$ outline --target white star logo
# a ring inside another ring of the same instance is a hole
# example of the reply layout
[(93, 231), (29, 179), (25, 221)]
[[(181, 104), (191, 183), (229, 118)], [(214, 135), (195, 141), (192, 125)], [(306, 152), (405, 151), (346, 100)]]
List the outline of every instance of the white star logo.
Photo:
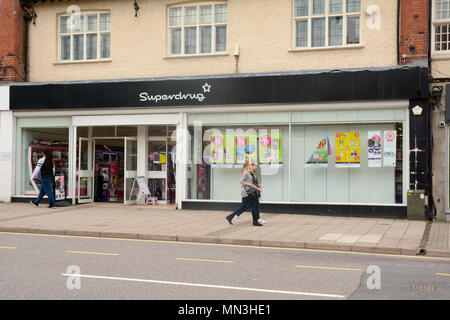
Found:
[(205, 92), (210, 92), (211, 87), (212, 86), (207, 83), (205, 83), (202, 87), (204, 92), (207, 93)]

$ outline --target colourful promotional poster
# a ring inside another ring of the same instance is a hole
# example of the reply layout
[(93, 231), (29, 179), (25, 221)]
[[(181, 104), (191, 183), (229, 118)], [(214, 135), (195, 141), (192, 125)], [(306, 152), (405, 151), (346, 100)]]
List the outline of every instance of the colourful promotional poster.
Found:
[(396, 165), (396, 131), (384, 131), (384, 137), (383, 141), (384, 145), (383, 156), (383, 165), (386, 166), (391, 167), (395, 167)]
[(245, 153), (245, 151), (247, 143), (247, 137), (243, 135), (239, 135), (235, 137), (236, 162), (238, 164), (244, 164), (246, 158)]
[(254, 160), (256, 163), (257, 159), (257, 135), (253, 134), (247, 136), (248, 141), (246, 146), (245, 149), (245, 154), (249, 161)]
[(360, 167), (360, 132), (348, 132), (348, 159), (349, 167)]
[(211, 164), (223, 164), (225, 159), (224, 158), (224, 137), (221, 135), (211, 136), (211, 158), (210, 160)]
[(328, 134), (325, 134), (325, 135), (321, 140), (317, 147), (315, 149), (313, 153), (305, 164), (305, 167), (328, 167), (328, 157), (331, 153), (331, 149), (329, 141)]
[(382, 165), (382, 149), (381, 132), (379, 131), (369, 131), (368, 134), (368, 167), (381, 167)]
[(257, 161), (256, 144), (257, 140), (256, 135), (250, 135), (246, 136), (242, 135), (235, 136), (235, 148), (236, 152), (235, 161), (236, 164), (244, 164), (246, 159), (253, 160)]
[(267, 134), (260, 136), (259, 143), (259, 148), (260, 164), (282, 164), (282, 136), (279, 132), (275, 134)]
[(335, 157), (336, 167), (346, 168), (351, 167), (360, 167), (360, 132), (337, 132), (335, 135)]
[(335, 135), (335, 159), (336, 167), (346, 167), (348, 163), (347, 155), (348, 151), (347, 140), (347, 132), (337, 132)]
[(65, 179), (63, 175), (56, 175), (55, 178), (55, 200), (64, 200), (65, 198)]
[(225, 163), (228, 165), (233, 165), (235, 162), (235, 142), (234, 140), (235, 136), (233, 135), (227, 134), (225, 138), (224, 144), (225, 148), (224, 151)]

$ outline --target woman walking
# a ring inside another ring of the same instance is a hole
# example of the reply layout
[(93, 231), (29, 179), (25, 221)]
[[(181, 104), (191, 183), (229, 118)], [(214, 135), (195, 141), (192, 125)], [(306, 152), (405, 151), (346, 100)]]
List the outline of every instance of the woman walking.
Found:
[(32, 175), (31, 180), (37, 179), (39, 172), (41, 175), (41, 188), (38, 197), (35, 201), (30, 200), (30, 204), (31, 204), (37, 207), (45, 194), (47, 194), (49, 201), (49, 208), (56, 208), (55, 204), (55, 200), (53, 192), (53, 185), (55, 178), (55, 169), (53, 161), (53, 155), (51, 149), (44, 149), (43, 153), (43, 157), (39, 159), (35, 169)]
[[(258, 164), (254, 161), (253, 160), (252, 166), (252, 170), (249, 170), (250, 175), (251, 174), (253, 181), (252, 180), (253, 185), (258, 187), (260, 190), (255, 191), (254, 194), (255, 194), (254, 199), (256, 203), (256, 210), (258, 213), (258, 222), (262, 224), (264, 224), (267, 222), (260, 218), (259, 207), (259, 199), (261, 196), (261, 190), (262, 186), (259, 182), (256, 176), (256, 170), (258, 166)], [(236, 221), (239, 222), (239, 216), (243, 213), (241, 212), (236, 214)]]
[(254, 184), (254, 177), (253, 179), (254, 172), (257, 167), (257, 163), (253, 161), (249, 162), (247, 159), (242, 170), (240, 181), (241, 187), (241, 193), (242, 201), (240, 206), (232, 213), (226, 217), (227, 221), (231, 224), (234, 217), (239, 215), (250, 207), (252, 207), (252, 211), (253, 223), (254, 226), (263, 226), (258, 220), (259, 220), (258, 192), (262, 191), (258, 186)]

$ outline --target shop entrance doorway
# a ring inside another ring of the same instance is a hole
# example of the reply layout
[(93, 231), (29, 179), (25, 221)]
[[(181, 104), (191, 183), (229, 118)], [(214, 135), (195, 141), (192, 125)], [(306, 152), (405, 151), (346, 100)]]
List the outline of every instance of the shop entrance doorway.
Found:
[(95, 141), (95, 147), (94, 196), (94, 202), (124, 202), (124, 139), (99, 139)]
[[(179, 120), (176, 116), (160, 115), (126, 115), (120, 116), (86, 116), (74, 117), (74, 140), (73, 153), (74, 165), (72, 170), (73, 182), (72, 187), (75, 192), (73, 203), (87, 203), (91, 202), (104, 203), (145, 204), (173, 206), (180, 205), (180, 190), (177, 186), (176, 177), (183, 173), (183, 167), (176, 166), (177, 140), (181, 141), (178, 129)], [(108, 123), (107, 127), (100, 123)], [(146, 194), (146, 186), (150, 194)], [(134, 122), (138, 125), (129, 125)]]
[(134, 181), (137, 176), (137, 140), (135, 137), (115, 138), (86, 138), (80, 137), (78, 147), (78, 158), (77, 197), (78, 203), (101, 202), (112, 202), (128, 204), (135, 204), (137, 190), (132, 188)]

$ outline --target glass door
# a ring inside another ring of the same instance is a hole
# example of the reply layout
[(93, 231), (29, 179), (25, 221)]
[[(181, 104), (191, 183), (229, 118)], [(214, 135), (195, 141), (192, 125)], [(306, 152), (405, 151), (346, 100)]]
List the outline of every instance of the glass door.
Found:
[(94, 165), (95, 167), (94, 154), (95, 143), (94, 139), (83, 138), (79, 137), (78, 162), (78, 168), (77, 191), (77, 197), (78, 203), (86, 203), (93, 202), (94, 198)]
[(168, 186), (167, 182), (168, 172), (168, 152), (167, 148), (168, 138), (150, 137), (148, 143), (148, 184), (152, 197), (157, 197), (160, 204), (168, 204)]
[(139, 187), (136, 179), (137, 177), (137, 138), (125, 137), (124, 145), (125, 147), (125, 152), (124, 159), (125, 157), (124, 188), (124, 204), (137, 204), (137, 196), (139, 191)]

